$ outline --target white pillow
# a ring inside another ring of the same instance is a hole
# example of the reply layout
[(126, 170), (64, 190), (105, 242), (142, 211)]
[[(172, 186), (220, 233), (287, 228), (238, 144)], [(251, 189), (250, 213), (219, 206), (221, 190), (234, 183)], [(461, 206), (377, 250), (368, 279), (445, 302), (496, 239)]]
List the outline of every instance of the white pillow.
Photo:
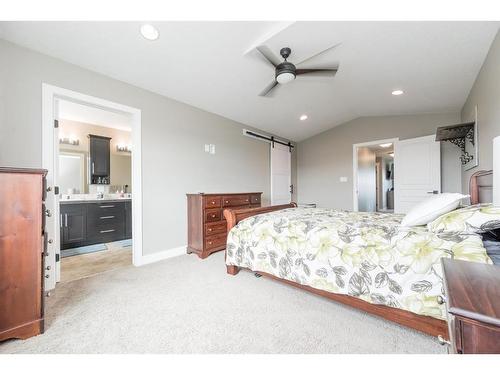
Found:
[(417, 204), (406, 214), (401, 223), (402, 226), (410, 226), (425, 225), (442, 215), (451, 211), (457, 208), (461, 200), (470, 196), (457, 193), (443, 193), (434, 195)]

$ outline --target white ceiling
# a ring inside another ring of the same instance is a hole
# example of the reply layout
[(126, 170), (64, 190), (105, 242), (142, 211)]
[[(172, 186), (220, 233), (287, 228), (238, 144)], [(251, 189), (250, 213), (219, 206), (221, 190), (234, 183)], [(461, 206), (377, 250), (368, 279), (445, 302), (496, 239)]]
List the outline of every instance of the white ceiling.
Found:
[[(226, 117), (296, 141), (301, 140), (344, 122), (361, 116), (458, 111), (463, 105), (499, 27), (498, 22), (302, 22), (288, 23), (266, 22), (165, 22), (155, 23), (160, 32), (160, 39), (151, 43), (140, 36), (138, 22), (0, 22), (0, 37), (38, 51)], [(277, 54), (281, 47), (288, 46), (292, 48), (291, 62), (300, 61), (332, 45), (340, 45), (300, 67), (340, 66), (334, 79), (302, 78), (278, 88), (273, 98), (258, 97), (258, 93), (273, 80), (273, 70), (251, 48), (263, 43)], [(390, 91), (401, 88), (406, 94), (395, 98)], [(309, 117), (307, 121), (299, 121), (299, 116), (305, 112)]]
[(131, 120), (129, 115), (123, 113), (115, 112), (68, 101), (60, 99), (58, 107), (58, 114), (60, 119), (63, 119), (102, 126), (127, 131), (131, 131)]

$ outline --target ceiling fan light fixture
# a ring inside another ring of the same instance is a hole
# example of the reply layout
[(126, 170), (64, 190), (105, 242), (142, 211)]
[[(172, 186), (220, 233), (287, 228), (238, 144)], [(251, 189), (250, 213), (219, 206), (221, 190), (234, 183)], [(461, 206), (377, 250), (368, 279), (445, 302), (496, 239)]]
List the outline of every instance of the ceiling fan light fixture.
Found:
[(290, 82), (294, 80), (296, 77), (296, 67), (292, 63), (285, 61), (284, 61), (276, 67), (276, 75), (275, 77), (277, 82), (281, 84), (285, 84)]
[(392, 95), (397, 96), (404, 94), (404, 91), (402, 90), (398, 90), (400, 89), (392, 91)]
[(290, 72), (283, 72), (276, 76), (276, 79), (278, 83), (283, 84), (289, 83), (295, 79), (295, 74), (294, 74)]
[(141, 35), (146, 39), (152, 41), (157, 40), (159, 37), (159, 32), (157, 28), (150, 24), (143, 24), (140, 29)]
[(303, 121), (307, 120), (308, 116), (306, 114), (302, 114), (304, 115), (301, 115), (299, 119), (302, 121)]

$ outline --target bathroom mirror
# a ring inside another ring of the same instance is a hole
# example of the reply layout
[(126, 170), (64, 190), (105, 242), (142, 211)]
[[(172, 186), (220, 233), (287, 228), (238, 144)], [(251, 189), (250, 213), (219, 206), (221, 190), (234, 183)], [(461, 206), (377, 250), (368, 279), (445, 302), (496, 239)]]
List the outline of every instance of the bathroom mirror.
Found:
[(85, 153), (61, 151), (59, 154), (59, 186), (61, 194), (82, 194), (86, 193), (85, 188)]

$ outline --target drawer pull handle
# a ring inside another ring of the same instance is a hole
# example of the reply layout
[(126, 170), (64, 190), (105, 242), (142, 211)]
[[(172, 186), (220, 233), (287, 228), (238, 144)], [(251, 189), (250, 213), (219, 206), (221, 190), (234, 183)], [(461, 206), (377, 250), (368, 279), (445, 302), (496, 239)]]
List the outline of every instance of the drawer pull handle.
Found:
[(214, 201), (212, 201), (211, 204), (214, 205), (217, 203)]
[(98, 207), (102, 208), (113, 208), (116, 206), (112, 205), (102, 205)]
[(230, 202), (226, 200), (225, 203), (229, 203)]
[(208, 244), (211, 245), (212, 245), (212, 241), (209, 241)]
[(208, 232), (211, 232), (212, 230), (212, 228), (208, 228)]
[(111, 229), (109, 230), (101, 230), (100, 233), (108, 233), (116, 231), (114, 230), (116, 229)]
[(247, 202), (249, 202), (249, 199), (244, 200)]
[(445, 303), (445, 298), (443, 296), (439, 295), (437, 297), (437, 303), (441, 305)]
[(211, 217), (214, 218), (217, 216), (214, 214), (212, 214)]
[(444, 338), (442, 335), (438, 335), (437, 339), (439, 344), (444, 346), (445, 345), (451, 345), (451, 342), (445, 339)]
[(116, 217), (114, 216), (104, 216), (100, 217), (100, 219), (111, 219)]

